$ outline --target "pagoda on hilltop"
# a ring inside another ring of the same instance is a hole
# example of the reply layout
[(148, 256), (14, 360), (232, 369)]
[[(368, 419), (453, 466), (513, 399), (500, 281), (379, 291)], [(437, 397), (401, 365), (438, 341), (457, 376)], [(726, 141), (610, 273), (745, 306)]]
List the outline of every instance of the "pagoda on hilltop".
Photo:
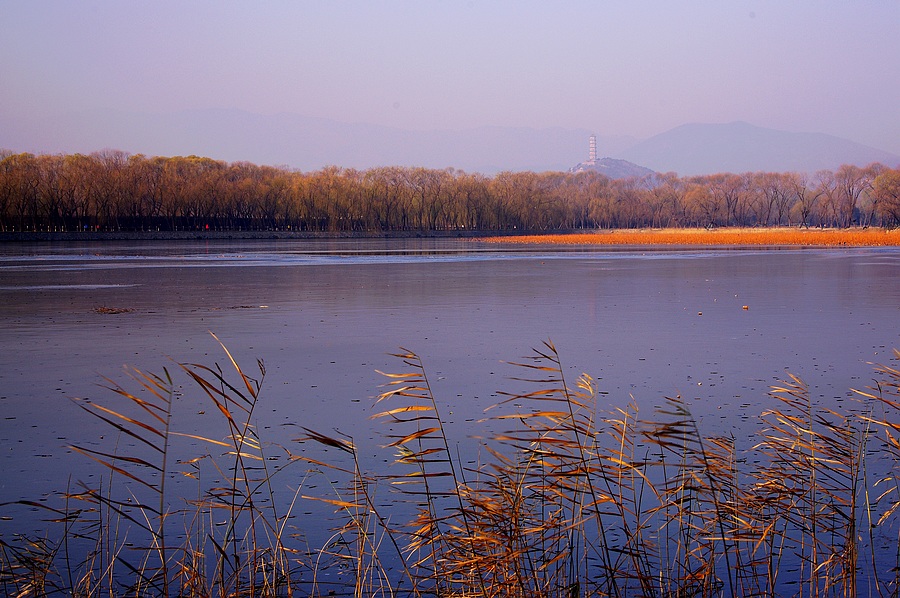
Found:
[(597, 139), (595, 134), (591, 134), (589, 140), (589, 146), (588, 159), (569, 169), (569, 173), (576, 173), (588, 171), (594, 171), (604, 175), (611, 179), (640, 178), (646, 176), (656, 174), (652, 170), (627, 161), (608, 157), (598, 159), (597, 148)]

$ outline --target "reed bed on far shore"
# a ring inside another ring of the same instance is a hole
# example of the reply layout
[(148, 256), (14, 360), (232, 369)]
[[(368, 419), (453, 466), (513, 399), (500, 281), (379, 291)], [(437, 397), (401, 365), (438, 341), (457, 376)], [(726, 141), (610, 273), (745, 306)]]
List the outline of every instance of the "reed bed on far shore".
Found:
[[(174, 371), (187, 377), (186, 389), (205, 399), (221, 432), (201, 436), (179, 432), (172, 405), (182, 392), (168, 370), (160, 376), (133, 370), (133, 391), (110, 383), (110, 401), (78, 400), (79, 407), (117, 431), (106, 444), (87, 439), (73, 449), (106, 469), (103, 481), (83, 482), (60, 493), (58, 506), (24, 500), (12, 505), (46, 510), (52, 534), (0, 538), (0, 594), (10, 596), (146, 597), (355, 596), (577, 598), (583, 596), (705, 597), (792, 596), (816, 597), (897, 596), (900, 591), (900, 368), (875, 366), (876, 385), (856, 392), (859, 407), (845, 414), (814, 403), (804, 382), (793, 377), (771, 390), (771, 406), (760, 415), (761, 430), (751, 446), (741, 446), (735, 437), (703, 431), (680, 396), (668, 398), (654, 414), (642, 414), (635, 403), (598, 411), (596, 381), (586, 374), (569, 381), (555, 346), (548, 341), (513, 364), (512, 390), (485, 414), (496, 431), (483, 440), (450, 438), (424, 364), (416, 353), (403, 349), (395, 355), (401, 371), (389, 373), (372, 418), (385, 424), (383, 449), (394, 457), (382, 472), (365, 469), (353, 438), (340, 431), (324, 433), (307, 428), (288, 447), (268, 444), (255, 423), (265, 369), (260, 361), (254, 378), (227, 353), (225, 365), (179, 364)], [(179, 475), (198, 485), (194, 497), (177, 496), (166, 482)], [(476, 461), (463, 460), (458, 442), (478, 442), (483, 455)], [(328, 528), (323, 545), (309, 545), (306, 527)], [(199, 443), (186, 455), (174, 448), (184, 439)], [(332, 518), (311, 516), (310, 505), (320, 505)]]
[(482, 240), (493, 243), (522, 244), (590, 245), (620, 245), (713, 246), (796, 246), (853, 247), (900, 246), (900, 229), (867, 228), (847, 229), (813, 229), (780, 227), (776, 228), (650, 229), (626, 229), (604, 230), (587, 233), (508, 236), (489, 237)]

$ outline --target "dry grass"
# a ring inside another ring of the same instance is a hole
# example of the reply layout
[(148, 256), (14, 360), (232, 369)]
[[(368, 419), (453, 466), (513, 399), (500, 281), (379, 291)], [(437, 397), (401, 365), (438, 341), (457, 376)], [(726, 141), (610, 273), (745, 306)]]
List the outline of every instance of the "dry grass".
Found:
[(113, 307), (105, 306), (99, 306), (101, 307), (94, 308), (94, 312), (99, 314), (108, 315), (114, 315), (126, 313), (130, 313), (135, 311), (131, 308)]
[[(451, 447), (424, 364), (412, 350), (396, 354), (404, 371), (390, 374), (374, 418), (389, 425), (384, 448), (396, 455), (391, 473), (363, 471), (352, 437), (306, 430), (299, 451), (264, 444), (253, 423), (265, 369), (259, 364), (260, 379), (250, 378), (226, 351), (228, 367), (183, 364), (178, 367), (212, 405), (226, 429), (224, 436), (192, 437), (210, 450), (197, 455), (175, 455), (172, 441), (186, 436), (171, 430), (172, 378), (134, 372), (135, 392), (111, 384), (115, 406), (80, 401), (78, 406), (107, 423), (129, 444), (75, 448), (108, 469), (108, 481), (61, 494), (64, 504), (53, 508), (22, 500), (20, 506), (45, 508), (61, 532), (36, 538), (0, 538), (0, 590), (4, 595), (145, 596), (497, 596), (571, 598), (583, 596), (716, 597), (789, 595), (814, 597), (895, 596), (900, 592), (900, 538), (897, 531), (900, 495), (900, 370), (878, 365), (876, 386), (857, 392), (861, 407), (858, 413), (841, 413), (815, 405), (801, 379), (792, 378), (771, 391), (775, 406), (761, 414), (762, 427), (754, 446), (738, 447), (734, 438), (705, 435), (679, 396), (646, 419), (633, 403), (604, 415), (597, 410), (595, 381), (586, 374), (569, 383), (555, 347), (548, 341), (514, 365), (520, 390), (507, 393), (488, 413), (497, 433), (480, 445), (486, 459), (467, 465)], [(299, 548), (300, 531), (288, 524), (298, 499), (333, 509), (333, 519), (304, 521), (314, 526), (332, 526), (328, 541), (310, 551)], [(198, 482), (197, 499), (173, 497), (164, 480), (178, 469)], [(76, 559), (70, 544), (87, 541), (92, 550)], [(313, 457), (310, 443), (332, 452), (327, 462)], [(325, 583), (331, 570), (343, 575), (341, 584)], [(272, 459), (275, 448), (288, 454), (288, 463)], [(375, 498), (390, 489), (391, 501)], [(147, 544), (125, 549), (142, 537)]]
[(900, 246), (900, 229), (882, 229), (878, 228), (856, 229), (749, 228), (719, 228), (715, 229), (625, 229), (578, 234), (558, 234), (488, 237), (485, 242), (511, 244), (616, 245), (650, 246), (654, 245), (677, 246), (803, 246), (850, 247)]

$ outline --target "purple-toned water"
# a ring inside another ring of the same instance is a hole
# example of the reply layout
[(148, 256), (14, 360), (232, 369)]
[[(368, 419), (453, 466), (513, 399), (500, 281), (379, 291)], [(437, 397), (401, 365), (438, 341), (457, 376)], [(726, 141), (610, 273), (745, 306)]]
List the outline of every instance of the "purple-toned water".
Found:
[[(76, 408), (70, 397), (89, 397), (109, 405), (116, 397), (102, 386), (104, 376), (128, 387), (122, 364), (157, 373), (176, 362), (227, 363), (212, 331), (250, 372), (261, 358), (267, 369), (257, 423), (263, 440), (301, 450), (292, 440), (302, 435), (301, 427), (354, 436), (365, 466), (384, 466), (393, 454), (381, 449), (383, 424), (368, 420), (384, 379), (376, 371), (407, 371), (390, 353), (404, 346), (422, 356), (450, 434), (466, 459), (477, 446), (469, 437), (485, 434), (484, 408), (498, 401), (497, 390), (523, 390), (522, 384), (508, 379), (522, 373), (504, 361), (515, 361), (549, 338), (556, 345), (572, 382), (581, 371), (598, 378), (601, 410), (624, 406), (633, 398), (647, 418), (666, 396), (684, 396), (706, 434), (734, 433), (739, 449), (748, 447), (747, 435), (760, 429), (757, 417), (769, 405), (768, 387), (794, 372), (810, 385), (814, 399), (832, 407), (853, 409), (852, 388), (863, 388), (873, 380), (871, 362), (890, 363), (892, 349), (900, 346), (900, 251), (893, 249), (708, 250), (692, 249), (507, 248), (468, 240), (413, 239), (0, 245), (0, 440), (0, 502), (38, 498), (66, 487), (68, 479), (94, 479), (98, 468), (65, 446), (99, 440), (111, 431)], [(225, 432), (206, 399), (181, 376), (173, 427), (179, 432), (223, 436)], [(0, 521), (0, 534), (13, 533), (22, 518)]]

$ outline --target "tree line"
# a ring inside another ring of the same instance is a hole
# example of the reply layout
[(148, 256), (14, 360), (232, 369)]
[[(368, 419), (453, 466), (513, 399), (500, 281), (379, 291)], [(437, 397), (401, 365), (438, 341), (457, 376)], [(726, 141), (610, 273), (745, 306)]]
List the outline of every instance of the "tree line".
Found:
[(154, 157), (109, 150), (90, 154), (41, 155), (0, 151), (0, 231), (285, 230), (325, 232), (460, 231), (536, 231), (611, 228), (743, 226), (900, 226), (900, 170), (875, 163), (867, 167), (848, 165), (811, 174), (759, 172), (682, 177), (669, 173), (613, 181), (598, 172), (503, 172), (490, 176), (451, 169), (440, 170), (417, 167), (382, 167), (360, 170), (332, 166), (309, 172), (242, 162), (229, 163), (199, 156)]

